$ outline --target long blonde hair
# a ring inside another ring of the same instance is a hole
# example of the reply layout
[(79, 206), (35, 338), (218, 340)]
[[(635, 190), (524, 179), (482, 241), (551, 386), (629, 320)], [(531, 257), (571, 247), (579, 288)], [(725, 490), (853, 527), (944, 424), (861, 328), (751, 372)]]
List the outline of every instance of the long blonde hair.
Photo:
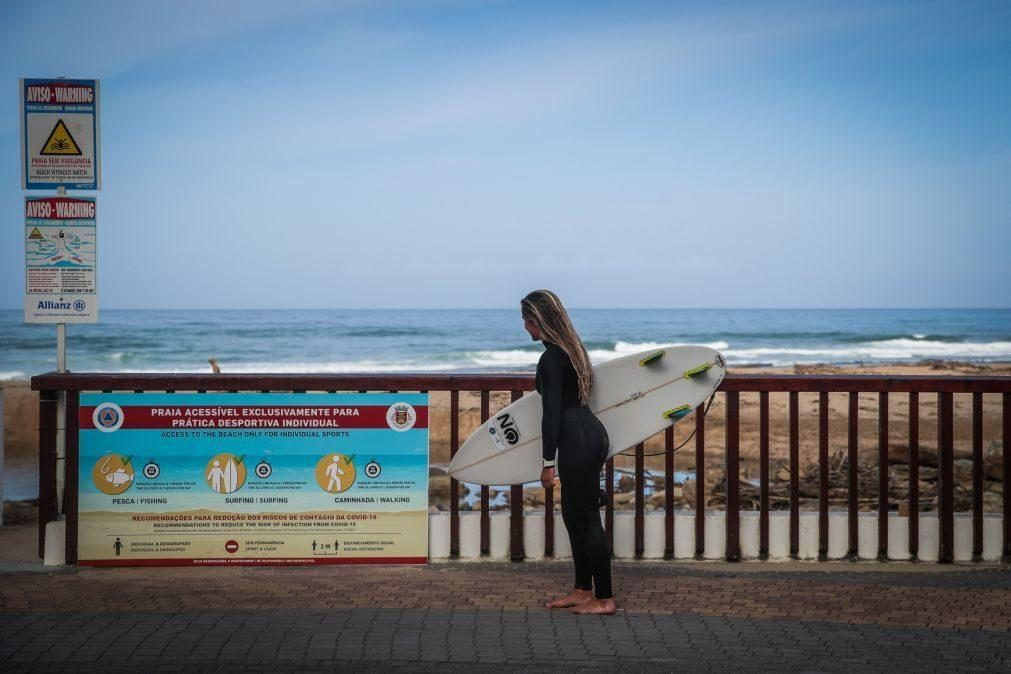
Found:
[(578, 334), (572, 325), (567, 312), (558, 296), (549, 290), (541, 289), (530, 292), (521, 302), (521, 311), (524, 319), (530, 319), (539, 330), (544, 339), (559, 346), (568, 356), (577, 374), (579, 387), (579, 400), (585, 406), (588, 402), (593, 377), (591, 363), (584, 345)]

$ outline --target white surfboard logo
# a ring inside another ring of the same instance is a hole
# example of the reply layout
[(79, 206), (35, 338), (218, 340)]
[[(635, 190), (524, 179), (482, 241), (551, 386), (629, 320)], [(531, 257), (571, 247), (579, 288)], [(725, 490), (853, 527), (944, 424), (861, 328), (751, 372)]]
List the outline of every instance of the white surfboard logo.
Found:
[(488, 426), (488, 433), (498, 449), (503, 450), (510, 446), (514, 446), (519, 442), (520, 434), (518, 427), (512, 419), (510, 414), (506, 413), (497, 416), (495, 419), (496, 423)]

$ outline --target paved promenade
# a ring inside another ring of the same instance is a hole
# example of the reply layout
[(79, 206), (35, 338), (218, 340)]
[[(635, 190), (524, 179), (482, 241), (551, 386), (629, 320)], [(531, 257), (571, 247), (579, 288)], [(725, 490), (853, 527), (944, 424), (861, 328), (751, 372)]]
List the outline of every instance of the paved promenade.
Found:
[(1011, 671), (1011, 570), (1007, 567), (946, 567), (900, 564), (615, 563), (616, 587), (623, 611), (614, 617), (580, 616), (540, 608), (543, 599), (569, 587), (567, 563), (461, 563), (411, 567), (72, 569), (52, 573), (22, 562), (0, 565), (0, 669), (26, 671), (289, 671), (317, 671), (349, 666), (362, 671), (530, 671), (586, 669), (641, 671)]

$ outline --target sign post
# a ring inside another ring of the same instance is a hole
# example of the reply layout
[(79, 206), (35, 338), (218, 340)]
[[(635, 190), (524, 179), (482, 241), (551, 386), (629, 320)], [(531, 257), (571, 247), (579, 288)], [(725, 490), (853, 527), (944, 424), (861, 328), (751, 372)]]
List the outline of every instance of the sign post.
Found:
[[(57, 323), (57, 371), (66, 372), (66, 322), (97, 322), (95, 198), (69, 198), (65, 189), (97, 190), (101, 188), (99, 79), (24, 78), (19, 81), (21, 172), (21, 190), (58, 190), (55, 198), (26, 198), (26, 265), (25, 323)], [(57, 410), (57, 486), (58, 510), (62, 510), (65, 470), (66, 394), (60, 391)]]

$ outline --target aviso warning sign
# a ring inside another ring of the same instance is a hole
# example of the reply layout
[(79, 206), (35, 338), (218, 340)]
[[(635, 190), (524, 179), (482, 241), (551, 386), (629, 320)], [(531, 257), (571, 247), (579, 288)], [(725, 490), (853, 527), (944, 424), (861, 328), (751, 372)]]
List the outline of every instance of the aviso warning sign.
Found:
[(75, 323), (98, 322), (98, 302), (96, 276), (97, 249), (96, 232), (96, 201), (94, 197), (25, 197), (25, 238), (26, 268), (25, 323)]
[(96, 190), (100, 188), (99, 80), (41, 79), (21, 79), (20, 84), (21, 104), (22, 189), (53, 189), (59, 187)]

